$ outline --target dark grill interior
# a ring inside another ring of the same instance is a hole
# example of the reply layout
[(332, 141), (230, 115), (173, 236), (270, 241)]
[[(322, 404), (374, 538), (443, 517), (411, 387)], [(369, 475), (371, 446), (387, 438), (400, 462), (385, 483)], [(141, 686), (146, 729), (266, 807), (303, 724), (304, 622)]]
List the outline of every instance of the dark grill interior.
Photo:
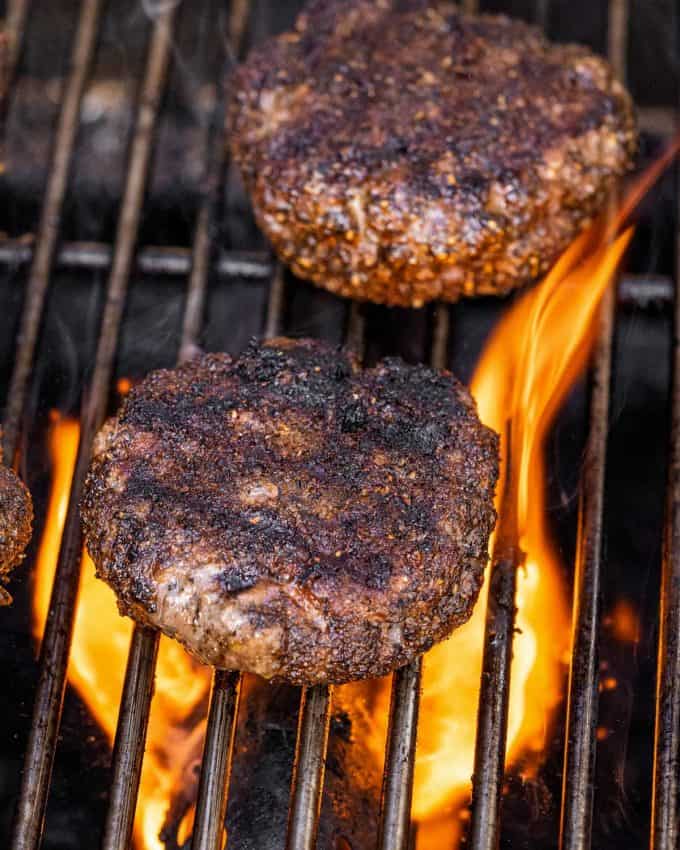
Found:
[[(228, 161), (223, 131), (223, 70), (253, 42), (290, 24), (299, 4), (241, 0), (227, 3), (98, 2), (60, 3), (17, 1), (4, 11), (14, 46), (9, 59), (10, 91), (6, 101), (6, 159), (0, 264), (3, 298), (0, 374), (4, 402), (4, 461), (17, 461), (37, 500), (36, 534), (26, 563), (12, 584), (14, 607), (0, 611), (0, 656), (6, 672), (0, 768), (0, 828), (14, 848), (68, 848), (101, 843), (108, 850), (129, 846), (158, 637), (139, 627), (134, 634), (113, 759), (98, 729), (70, 688), (61, 709), (79, 568), (80, 538), (77, 505), (94, 433), (113, 404), (116, 378), (135, 377), (203, 349), (239, 351), (252, 335), (316, 335), (352, 346), (370, 362), (387, 353), (448, 366), (467, 381), (484, 341), (506, 304), (491, 299), (415, 311), (353, 306), (293, 279), (274, 262), (251, 220), (239, 181)], [(468, 847), (556, 847), (568, 848), (648, 846), (663, 850), (678, 846), (678, 739), (680, 717), (680, 517), (678, 507), (680, 385), (671, 382), (671, 364), (678, 358), (672, 329), (677, 228), (675, 175), (668, 173), (653, 189), (641, 210), (638, 231), (617, 296), (606, 303), (590, 378), (573, 391), (548, 445), (551, 519), (577, 600), (571, 683), (539, 779), (525, 784), (515, 771), (502, 772), (502, 730), (491, 709), (508, 676), (507, 664), (486, 680)], [(583, 41), (610, 56), (641, 108), (641, 168), (659, 154), (675, 127), (678, 15), (675, 3), (496, 1), (480, 4), (484, 11), (504, 11), (540, 22), (554, 39)], [(34, 660), (30, 632), (31, 566), (41, 531), (49, 472), (44, 439), (51, 407), (73, 413), (81, 409), (81, 441), (50, 614), (39, 661)], [(408, 817), (421, 671), (418, 661), (395, 675), (379, 840), (356, 834), (369, 847), (408, 848), (416, 832)], [(221, 845), (240, 677), (229, 672), (215, 675), (192, 848), (203, 850)], [(302, 695), (287, 844), (291, 850), (313, 847), (332, 702), (328, 689), (315, 688)], [(632, 603), (640, 617), (639, 641), (626, 645), (614, 640), (607, 618), (621, 599)], [(283, 821), (266, 836), (230, 831), (228, 847), (282, 846)], [(515, 625), (506, 605), (493, 646), (501, 659)], [(364, 844), (330, 840), (322, 828), (319, 846), (363, 850)], [(655, 701), (657, 641), (661, 644), (660, 698)], [(599, 687), (605, 675), (619, 682), (612, 692)], [(180, 847), (178, 836), (168, 835), (166, 847)]]

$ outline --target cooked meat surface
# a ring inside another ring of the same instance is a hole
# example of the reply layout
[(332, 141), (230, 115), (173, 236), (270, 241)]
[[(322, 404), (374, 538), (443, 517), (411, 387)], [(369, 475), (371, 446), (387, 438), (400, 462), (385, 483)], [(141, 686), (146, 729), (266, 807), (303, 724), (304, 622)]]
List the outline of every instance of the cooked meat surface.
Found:
[(175, 370), (154, 372), (130, 392), (119, 413), (99, 434), (82, 506), (86, 542), (99, 574), (117, 593), (122, 611), (177, 638), (198, 658), (219, 668), (240, 669), (301, 684), (337, 682), (382, 675), (409, 661), (469, 618), (478, 594), (495, 517), (493, 499), (498, 463), (496, 436), (479, 422), (471, 395), (452, 375), (390, 359), (362, 371), (350, 355), (317, 342), (280, 339), (261, 345), (254, 343), (236, 360), (225, 354), (208, 355)]
[(403, 0), (316, 0), (299, 16), (295, 28), (256, 49), (234, 75), (230, 114), (231, 146), (249, 190), (257, 220), (281, 257), (300, 276), (343, 296), (414, 308), (432, 299), (455, 301), (462, 295), (504, 293), (541, 275), (601, 208), (616, 181), (630, 166), (637, 141), (631, 99), (606, 62), (582, 46), (550, 44), (536, 28), (504, 17), (465, 15), (451, 3)]
[[(33, 514), (32, 500), (27, 488), (14, 472), (2, 463), (2, 450), (0, 447), (0, 584), (5, 583), (11, 572), (23, 559), (25, 549), (31, 537)], [(11, 600), (6, 591), (0, 586), (0, 605)], [(0, 428), (0, 445), (2, 438), (2, 432)]]

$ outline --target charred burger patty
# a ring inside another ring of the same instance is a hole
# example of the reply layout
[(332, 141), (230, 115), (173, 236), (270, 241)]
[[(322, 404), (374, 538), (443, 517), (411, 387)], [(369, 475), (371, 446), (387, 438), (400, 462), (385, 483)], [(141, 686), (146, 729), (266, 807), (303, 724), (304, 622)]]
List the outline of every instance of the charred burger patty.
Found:
[(341, 295), (394, 305), (419, 306), (432, 299), (456, 300), (462, 295), (503, 293), (540, 276), (603, 205), (617, 178), (629, 169), (636, 142), (631, 100), (604, 60), (581, 46), (550, 44), (535, 27), (503, 17), (465, 15), (450, 3), (402, 0), (317, 0), (298, 18), (295, 29), (264, 44), (235, 72), (230, 119), (233, 151), (251, 195), (256, 219), (282, 258), (300, 276)]
[(211, 354), (172, 371), (155, 371), (130, 392), (118, 415), (107, 423), (98, 437), (82, 505), (86, 542), (100, 576), (114, 588), (123, 612), (178, 639), (198, 658), (216, 667), (245, 670), (302, 684), (337, 682), (382, 675), (409, 661), (469, 618), (479, 591), (495, 516), (493, 502), (498, 460), (497, 436), (479, 422), (469, 391), (451, 375), (391, 358), (362, 371), (351, 356), (319, 342), (278, 339), (262, 345), (252, 344), (241, 357)]

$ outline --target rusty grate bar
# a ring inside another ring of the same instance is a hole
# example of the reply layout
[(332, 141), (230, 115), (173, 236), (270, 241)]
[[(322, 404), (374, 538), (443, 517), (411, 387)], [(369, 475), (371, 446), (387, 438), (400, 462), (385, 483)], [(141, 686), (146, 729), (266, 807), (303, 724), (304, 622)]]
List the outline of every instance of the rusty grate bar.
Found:
[[(673, 364), (670, 449), (668, 467), (662, 572), (660, 593), (655, 730), (654, 764), (650, 842), (650, 850), (676, 850), (680, 837), (680, 620), (680, 203), (676, 209), (676, 272), (673, 341)], [(676, 193), (680, 199), (680, 166), (676, 166)]]
[(146, 182), (157, 114), (168, 67), (174, 10), (170, 8), (157, 17), (145, 76), (116, 238), (116, 247), (101, 326), (93, 376), (83, 406), (78, 453), (45, 632), (41, 648), (40, 671), (12, 845), (15, 850), (31, 850), (39, 846), (62, 707), (80, 571), (82, 541), (78, 508), (85, 476), (89, 465), (92, 440), (105, 415), (109, 386)]
[[(100, 0), (89, 0), (82, 5), (70, 61), (71, 67), (60, 112), (45, 197), (41, 212), (34, 254), (26, 288), (25, 300), (17, 343), (17, 352), (11, 379), (4, 425), (3, 452), (6, 463), (12, 464), (18, 444), (21, 418), (24, 410), (27, 388), (31, 375), (36, 345), (42, 320), (44, 304), (61, 223), (61, 215), (78, 127), (81, 101), (95, 48), (102, 4)], [(27, 9), (26, 2), (14, 4), (15, 21), (10, 24), (10, 80), (17, 60)]]

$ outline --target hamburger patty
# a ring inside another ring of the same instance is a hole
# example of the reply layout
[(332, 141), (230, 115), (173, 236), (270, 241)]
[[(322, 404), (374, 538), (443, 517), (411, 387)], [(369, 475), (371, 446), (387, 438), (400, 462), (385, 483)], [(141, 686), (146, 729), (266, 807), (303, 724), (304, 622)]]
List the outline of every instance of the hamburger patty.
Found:
[[(0, 447), (0, 584), (5, 583), (11, 572), (23, 559), (26, 546), (30, 540), (32, 531), (33, 510), (31, 497), (27, 488), (14, 472), (2, 463), (2, 451)], [(6, 591), (0, 586), (0, 604), (12, 601)], [(0, 428), (0, 444), (3, 432)]]
[(504, 17), (465, 15), (449, 3), (402, 0), (330, 0), (310, 3), (294, 28), (256, 49), (234, 75), (230, 120), (232, 150), (251, 195), (256, 219), (280, 256), (300, 276), (343, 296), (414, 308), (434, 298), (453, 302), (463, 295), (504, 293), (541, 275), (601, 208), (618, 177), (630, 167), (636, 139), (631, 99), (606, 62), (582, 46), (550, 44), (536, 28)]
[(451, 375), (390, 358), (365, 371), (347, 354), (315, 341), (276, 340), (260, 345), (253, 343), (240, 358), (211, 354), (172, 371), (156, 371), (130, 392), (118, 415), (106, 424), (97, 439), (82, 506), (86, 543), (100, 576), (114, 588), (123, 612), (178, 639), (199, 659), (217, 667), (247, 671), (300, 684), (339, 682), (381, 675), (409, 661), (469, 618), (480, 587), (495, 516), (493, 502), (498, 460), (497, 436), (479, 422), (470, 393)]

